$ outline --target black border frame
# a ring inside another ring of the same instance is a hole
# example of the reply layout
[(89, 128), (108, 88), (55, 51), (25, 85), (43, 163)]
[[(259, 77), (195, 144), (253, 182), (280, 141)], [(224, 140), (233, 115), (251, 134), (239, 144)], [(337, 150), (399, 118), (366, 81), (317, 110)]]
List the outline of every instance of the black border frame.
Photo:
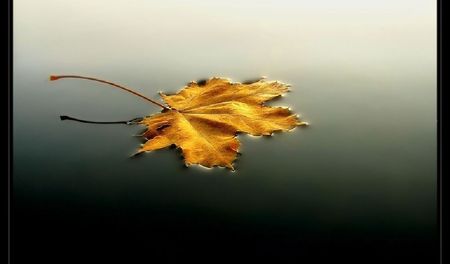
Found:
[[(7, 197), (5, 202), (7, 221), (7, 263), (14, 263), (14, 256), (12, 250), (14, 247), (14, 211), (11, 205), (12, 199), (12, 193), (11, 188), (13, 184), (12, 173), (13, 175), (13, 151), (12, 147), (13, 133), (13, 64), (13, 0), (4, 1), (6, 13), (4, 24), (2, 25), (6, 25), (7, 47), (5, 58), (3, 61), (7, 63), (6, 67), (7, 71), (2, 72), (6, 75), (7, 83), (7, 118), (8, 129), (7, 144), (8, 148), (7, 159), (7, 177), (3, 178), (4, 182), (7, 187), (4, 193)], [(442, 88), (443, 80), (442, 57), (442, 45), (443, 41), (442, 34), (442, 24), (443, 20), (442, 9), (442, 0), (436, 0), (437, 30), (437, 105), (436, 109), (437, 117), (437, 172), (437, 217), (439, 245), (438, 244), (439, 263), (444, 263), (443, 260), (447, 260), (447, 256), (444, 243), (445, 231), (443, 227), (443, 216), (447, 214), (444, 207), (446, 197), (443, 190), (444, 184), (442, 175), (443, 171), (443, 141), (442, 137), (443, 127), (443, 95)]]
[(4, 1), (4, 10), (8, 13), (3, 17), (6, 21), (2, 24), (6, 26), (7, 44), (7, 50), (5, 62), (7, 63), (6, 67), (7, 71), (5, 71), (7, 82), (7, 110), (8, 130), (7, 143), (8, 149), (7, 160), (8, 164), (7, 171), (7, 177), (4, 179), (7, 185), (7, 190), (5, 193), (7, 196), (7, 206), (6, 204), (7, 212), (7, 240), (8, 238), (7, 247), (7, 263), (13, 263), (12, 254), (11, 255), (13, 237), (12, 234), (12, 215), (11, 200), (12, 194), (11, 190), (12, 182), (12, 143), (13, 131), (12, 124), (13, 108), (12, 104), (13, 92), (12, 88), (13, 86), (13, 38), (13, 0)]

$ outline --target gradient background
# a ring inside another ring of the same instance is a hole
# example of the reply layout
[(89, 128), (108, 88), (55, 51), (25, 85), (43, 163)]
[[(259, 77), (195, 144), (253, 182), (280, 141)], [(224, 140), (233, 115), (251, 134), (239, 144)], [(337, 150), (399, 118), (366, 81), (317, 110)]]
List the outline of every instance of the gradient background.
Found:
[[(353, 0), (283, 1), (183, 1), (105, 0), (87, 1), (48, 0), (36, 1), (14, 0), (13, 170), (13, 252), (17, 263), (30, 256), (35, 262), (64, 263), (70, 260), (105, 262), (110, 259), (130, 263), (163, 263), (167, 261), (207, 260), (212, 263), (227, 257), (235, 263), (245, 259), (251, 263), (274, 258), (276, 263), (320, 263), (326, 260), (366, 263), (372, 260), (387, 263), (431, 262), (437, 258), (436, 191), (436, 3), (430, 0), (360, 1)], [(81, 80), (48, 81), (49, 74), (78, 74), (108, 79), (129, 86), (152, 98), (158, 98), (157, 91), (175, 92), (189, 81), (216, 76), (228, 77), (240, 81), (264, 76), (292, 84), (292, 92), (271, 105), (289, 106), (312, 126), (264, 138), (240, 135), (243, 155), (238, 158), (235, 173), (222, 169), (184, 168), (178, 151), (170, 149), (149, 153), (133, 159), (129, 158), (142, 141), (134, 136), (144, 128), (124, 125), (97, 125), (58, 120), (64, 114), (92, 120), (127, 120), (157, 112), (158, 108), (120, 90)]]

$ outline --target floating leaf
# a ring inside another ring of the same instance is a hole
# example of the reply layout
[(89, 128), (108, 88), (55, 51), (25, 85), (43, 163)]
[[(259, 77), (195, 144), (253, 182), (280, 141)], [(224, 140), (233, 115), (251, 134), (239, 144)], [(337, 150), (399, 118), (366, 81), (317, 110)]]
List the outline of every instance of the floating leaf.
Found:
[(173, 95), (160, 94), (168, 106), (163, 105), (127, 88), (110, 82), (88, 77), (65, 75), (67, 76), (51, 76), (49, 80), (55, 80), (63, 78), (77, 78), (93, 80), (109, 84), (137, 95), (163, 108), (162, 112), (144, 118), (137, 123), (147, 126), (147, 130), (141, 135), (148, 140), (138, 149), (138, 153), (155, 150), (175, 145), (182, 150), (186, 165), (197, 164), (207, 167), (220, 166), (233, 169), (233, 162), (236, 158), (240, 144), (236, 137), (237, 133), (247, 133), (254, 136), (269, 135), (276, 131), (287, 131), (301, 125), (307, 125), (306, 121), (302, 123), (288, 108), (264, 106), (264, 102), (280, 96), (288, 91), (288, 85), (277, 81), (267, 81), (263, 79), (250, 83), (234, 83), (227, 79), (214, 77), (202, 83), (192, 82), (177, 93)]

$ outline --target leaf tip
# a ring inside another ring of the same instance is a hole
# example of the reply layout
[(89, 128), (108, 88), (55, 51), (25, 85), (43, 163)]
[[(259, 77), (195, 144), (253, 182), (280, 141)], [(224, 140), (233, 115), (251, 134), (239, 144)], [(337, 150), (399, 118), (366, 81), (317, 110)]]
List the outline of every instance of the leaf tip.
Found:
[(311, 125), (307, 122), (300, 122), (296, 125), (301, 126), (308, 126)]
[(142, 155), (145, 151), (144, 151), (140, 149), (130, 155), (130, 158), (135, 158)]

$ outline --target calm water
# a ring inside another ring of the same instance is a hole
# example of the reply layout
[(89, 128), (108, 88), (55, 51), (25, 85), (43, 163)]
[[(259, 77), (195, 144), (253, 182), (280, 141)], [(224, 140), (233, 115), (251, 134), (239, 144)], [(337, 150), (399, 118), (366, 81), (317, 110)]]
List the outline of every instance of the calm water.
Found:
[[(222, 241), (248, 246), (229, 249), (233, 252), (241, 250), (251, 257), (273, 254), (292, 259), (312, 251), (326, 255), (341, 249), (339, 257), (346, 258), (356, 250), (375, 251), (387, 259), (394, 253), (400, 256), (428, 256), (436, 237), (436, 77), (435, 1), (344, 1), (339, 5), (331, 1), (320, 1), (316, 4), (290, 1), (209, 2), (193, 1), (41, 1), (35, 2), (16, 0), (14, 8), (14, 167), (13, 182), (17, 256), (37, 251), (37, 258), (53, 260), (44, 249), (83, 255), (83, 250), (74, 246), (73, 239), (83, 237), (92, 244), (110, 243), (116, 246), (136, 243), (146, 252), (158, 252), (171, 258), (181, 255), (183, 245)], [(129, 158), (143, 141), (132, 136), (142, 131), (143, 127), (120, 125), (95, 125), (59, 120), (59, 114), (93, 120), (126, 120), (158, 112), (157, 108), (136, 97), (100, 84), (79, 80), (48, 81), (49, 74), (78, 74), (108, 79), (131, 87), (153, 98), (158, 98), (157, 91), (175, 92), (189, 81), (216, 76), (223, 76), (242, 81), (264, 75), (270, 80), (280, 80), (292, 84), (292, 92), (271, 104), (289, 106), (312, 125), (268, 138), (240, 136), (242, 154), (236, 162), (237, 171), (233, 173), (223, 169), (184, 168), (178, 150), (169, 149)]]

